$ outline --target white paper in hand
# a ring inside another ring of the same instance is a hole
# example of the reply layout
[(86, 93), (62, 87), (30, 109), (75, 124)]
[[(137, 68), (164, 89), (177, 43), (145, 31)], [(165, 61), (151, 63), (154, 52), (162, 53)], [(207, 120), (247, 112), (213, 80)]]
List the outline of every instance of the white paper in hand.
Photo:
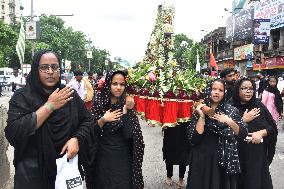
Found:
[(80, 173), (78, 169), (78, 156), (77, 154), (74, 158), (67, 161), (67, 155), (66, 153), (63, 157), (56, 160), (57, 168), (57, 173), (55, 185), (55, 189), (83, 189), (83, 184), (82, 179)]

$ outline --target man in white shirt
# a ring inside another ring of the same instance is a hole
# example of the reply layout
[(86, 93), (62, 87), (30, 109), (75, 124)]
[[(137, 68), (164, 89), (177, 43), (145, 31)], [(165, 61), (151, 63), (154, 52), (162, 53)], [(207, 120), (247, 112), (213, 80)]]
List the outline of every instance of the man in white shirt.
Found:
[(78, 71), (74, 71), (74, 74), (75, 78), (68, 83), (67, 86), (71, 86), (74, 90), (76, 90), (78, 94), (81, 98), (83, 100), (85, 100), (87, 92), (86, 89), (84, 82), (82, 80), (83, 76), (83, 72), (79, 70)]
[(14, 92), (18, 89), (24, 87), (26, 84), (25, 78), (21, 77), (19, 74), (18, 68), (14, 68), (13, 71), (13, 75), (9, 78), (8, 85), (8, 86), (12, 86), (12, 92)]

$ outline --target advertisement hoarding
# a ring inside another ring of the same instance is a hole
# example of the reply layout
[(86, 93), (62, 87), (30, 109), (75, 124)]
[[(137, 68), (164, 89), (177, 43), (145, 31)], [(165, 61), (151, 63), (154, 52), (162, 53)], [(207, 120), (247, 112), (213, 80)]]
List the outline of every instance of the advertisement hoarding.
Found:
[(252, 7), (248, 7), (250, 8), (241, 11), (237, 14), (235, 15), (234, 22), (234, 32), (233, 30), (234, 36), (234, 41), (240, 41), (245, 40), (252, 39), (253, 35), (253, 31), (254, 17), (253, 19), (254, 13), (254, 8)]
[(270, 25), (271, 29), (274, 29), (279, 28), (284, 26), (284, 0), (261, 0), (255, 4), (254, 13), (254, 19), (270, 19)]
[(270, 19), (255, 19), (254, 22), (254, 44), (267, 44), (269, 43), (270, 29)]
[(228, 39), (228, 41), (232, 41), (233, 35), (234, 34), (233, 31), (234, 17), (232, 16), (228, 18), (226, 24), (226, 39)]
[(40, 35), (39, 37), (40, 33), (40, 28), (39, 23), (38, 21), (35, 21), (31, 22), (26, 22), (26, 39), (33, 39), (31, 40), (39, 39)]
[(251, 60), (253, 57), (253, 50), (254, 46), (253, 44), (249, 44), (247, 45), (241, 46), (234, 49), (234, 60)]

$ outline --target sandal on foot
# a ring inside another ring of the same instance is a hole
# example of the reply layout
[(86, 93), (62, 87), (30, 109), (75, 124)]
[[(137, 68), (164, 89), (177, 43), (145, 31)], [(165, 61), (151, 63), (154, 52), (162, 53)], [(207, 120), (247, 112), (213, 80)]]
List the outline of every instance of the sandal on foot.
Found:
[(178, 184), (178, 188), (177, 186), (178, 189), (182, 188), (186, 188), (185, 187), (184, 183), (181, 184), (179, 181), (177, 184)]
[(168, 177), (165, 182), (167, 185), (172, 186), (173, 184), (173, 183), (172, 179), (168, 179)]

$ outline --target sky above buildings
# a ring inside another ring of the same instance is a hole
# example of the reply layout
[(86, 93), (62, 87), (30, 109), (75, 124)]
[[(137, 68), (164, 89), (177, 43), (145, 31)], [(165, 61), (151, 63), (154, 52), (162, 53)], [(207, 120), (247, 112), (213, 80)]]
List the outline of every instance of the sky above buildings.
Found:
[[(175, 33), (183, 33), (197, 42), (208, 32), (220, 26), (225, 26), (225, 19), (230, 16), (230, 13), (224, 11), (224, 7), (231, 11), (232, 0), (228, 0), (164, 0), (77, 0), (34, 0), (34, 15), (46, 14), (48, 15), (75, 14), (71, 17), (61, 17), (65, 22), (66, 26), (70, 26), (75, 30), (80, 30), (90, 37), (96, 47), (108, 50), (112, 56), (118, 56), (131, 62), (141, 60), (143, 57), (153, 29), (157, 13), (158, 5), (162, 3), (170, 4), (175, 6), (174, 28)], [(23, 16), (30, 15), (31, 5), (31, 0), (21, 0), (24, 7)]]

